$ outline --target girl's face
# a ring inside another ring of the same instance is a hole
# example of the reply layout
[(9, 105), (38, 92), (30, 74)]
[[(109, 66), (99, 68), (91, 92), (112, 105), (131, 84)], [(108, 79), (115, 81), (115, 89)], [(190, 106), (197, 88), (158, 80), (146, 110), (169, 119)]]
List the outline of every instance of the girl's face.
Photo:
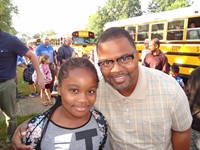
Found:
[(62, 99), (62, 111), (65, 115), (67, 117), (73, 119), (77, 119), (85, 117), (89, 115), (91, 107), (93, 107), (94, 104), (96, 99), (97, 83), (97, 79), (95, 73), (94, 73), (88, 69), (82, 68), (77, 68), (69, 71), (68, 77), (62, 80), (62, 82), (58, 88), (58, 93), (61, 95)]
[(50, 59), (49, 58), (44, 62), (47, 64), (51, 63), (50, 62)]

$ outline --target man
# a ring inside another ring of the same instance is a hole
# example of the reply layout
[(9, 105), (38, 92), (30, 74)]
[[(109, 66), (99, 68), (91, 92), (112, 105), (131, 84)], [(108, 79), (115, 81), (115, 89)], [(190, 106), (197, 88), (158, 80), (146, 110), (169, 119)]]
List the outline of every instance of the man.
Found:
[(141, 55), (142, 65), (144, 63), (144, 59), (146, 56), (151, 50), (150, 51), (149, 46), (150, 40), (149, 39), (145, 39), (144, 44), (144, 49), (142, 50)]
[(44, 81), (41, 73), (39, 69), (39, 65), (37, 59), (37, 57), (25, 46), (23, 42), (22, 42), (16, 37), (9, 34), (5, 32), (0, 29), (0, 108), (5, 116), (7, 124), (7, 137), (6, 141), (9, 143), (17, 125), (16, 110), (16, 84), (15, 80), (16, 74), (16, 69), (17, 65), (16, 64), (17, 60), (17, 56), (25, 56), (29, 58), (33, 64), (38, 74), (38, 82), (40, 83), (41, 87), (44, 87)]
[[(103, 77), (103, 78), (100, 82), (95, 107), (103, 113), (107, 119), (108, 123), (111, 147), (115, 150), (128, 150), (155, 149), (164, 150), (168, 149), (183, 150), (189, 150), (190, 146), (191, 133), (190, 129), (192, 118), (190, 113), (188, 101), (184, 92), (175, 80), (162, 72), (142, 66), (138, 65), (139, 60), (133, 40), (129, 33), (123, 29), (114, 27), (115, 28), (110, 28), (103, 32), (97, 43), (97, 53), (99, 60), (98, 66), (99, 64)], [(19, 127), (13, 139), (14, 143), (17, 148), (26, 149), (31, 146), (27, 146), (20, 144), (20, 129)]]
[(72, 43), (72, 38), (69, 36), (68, 36), (64, 39), (64, 43), (59, 47), (57, 55), (57, 60), (60, 64), (60, 65), (68, 58), (72, 57), (73, 52), (74, 54), (74, 49), (71, 47), (70, 46)]
[(151, 52), (147, 54), (144, 60), (144, 66), (152, 68), (157, 69), (164, 72), (168, 74), (169, 72), (169, 67), (168, 60), (164, 53), (159, 49), (160, 47), (160, 43), (159, 39), (155, 38), (149, 43), (149, 47), (151, 51)]
[(52, 77), (52, 81), (50, 85), (50, 91), (52, 92), (53, 90), (54, 80), (56, 73), (56, 64), (53, 62), (56, 62), (56, 60), (53, 47), (50, 44), (50, 40), (48, 36), (47, 35), (43, 36), (42, 41), (42, 43), (36, 48), (35, 52), (38, 57), (38, 61), (39, 60), (41, 55), (48, 55), (50, 59), (50, 61), (49, 66), (51, 71)]

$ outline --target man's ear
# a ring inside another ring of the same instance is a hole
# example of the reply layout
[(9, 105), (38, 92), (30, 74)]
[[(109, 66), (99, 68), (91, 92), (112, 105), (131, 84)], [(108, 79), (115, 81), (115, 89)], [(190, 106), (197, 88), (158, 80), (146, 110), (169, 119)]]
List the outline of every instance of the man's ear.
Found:
[(157, 43), (156, 45), (156, 49), (160, 48), (159, 47)]

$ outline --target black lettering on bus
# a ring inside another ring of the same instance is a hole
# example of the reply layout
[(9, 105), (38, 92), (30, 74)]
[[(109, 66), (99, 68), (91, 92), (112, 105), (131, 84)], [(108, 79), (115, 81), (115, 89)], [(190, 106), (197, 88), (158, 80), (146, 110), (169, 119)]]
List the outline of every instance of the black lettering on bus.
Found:
[(195, 51), (199, 52), (200, 50), (199, 46), (197, 46), (197, 50)]
[(172, 51), (179, 51), (180, 50), (180, 46), (172, 46)]

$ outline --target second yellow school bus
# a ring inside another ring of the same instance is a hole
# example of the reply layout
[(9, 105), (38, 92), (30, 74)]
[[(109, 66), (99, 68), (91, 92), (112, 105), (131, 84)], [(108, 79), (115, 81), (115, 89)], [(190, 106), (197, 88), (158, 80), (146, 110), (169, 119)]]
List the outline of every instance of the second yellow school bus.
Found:
[[(169, 64), (171, 65), (174, 63), (179, 65), (180, 69), (180, 76), (187, 79), (192, 71), (197, 67), (200, 66), (200, 7), (185, 7), (187, 8), (182, 8), (174, 10), (166, 11), (158, 13), (148, 14), (136, 17), (115, 21), (109, 22), (104, 25), (104, 30), (111, 27), (120, 27), (125, 29), (131, 34), (136, 45), (136, 49), (141, 53), (143, 46), (144, 40), (148, 38), (149, 39), (158, 38), (161, 43), (160, 49), (165, 53), (168, 58)], [(189, 26), (194, 23), (197, 26)]]
[(95, 46), (95, 37), (94, 32), (85, 30), (77, 30), (79, 31), (75, 31), (72, 33), (72, 37), (73, 41), (72, 46), (75, 50), (76, 54), (77, 52), (79, 56), (82, 56), (83, 54), (87, 54), (87, 55), (94, 50)]

